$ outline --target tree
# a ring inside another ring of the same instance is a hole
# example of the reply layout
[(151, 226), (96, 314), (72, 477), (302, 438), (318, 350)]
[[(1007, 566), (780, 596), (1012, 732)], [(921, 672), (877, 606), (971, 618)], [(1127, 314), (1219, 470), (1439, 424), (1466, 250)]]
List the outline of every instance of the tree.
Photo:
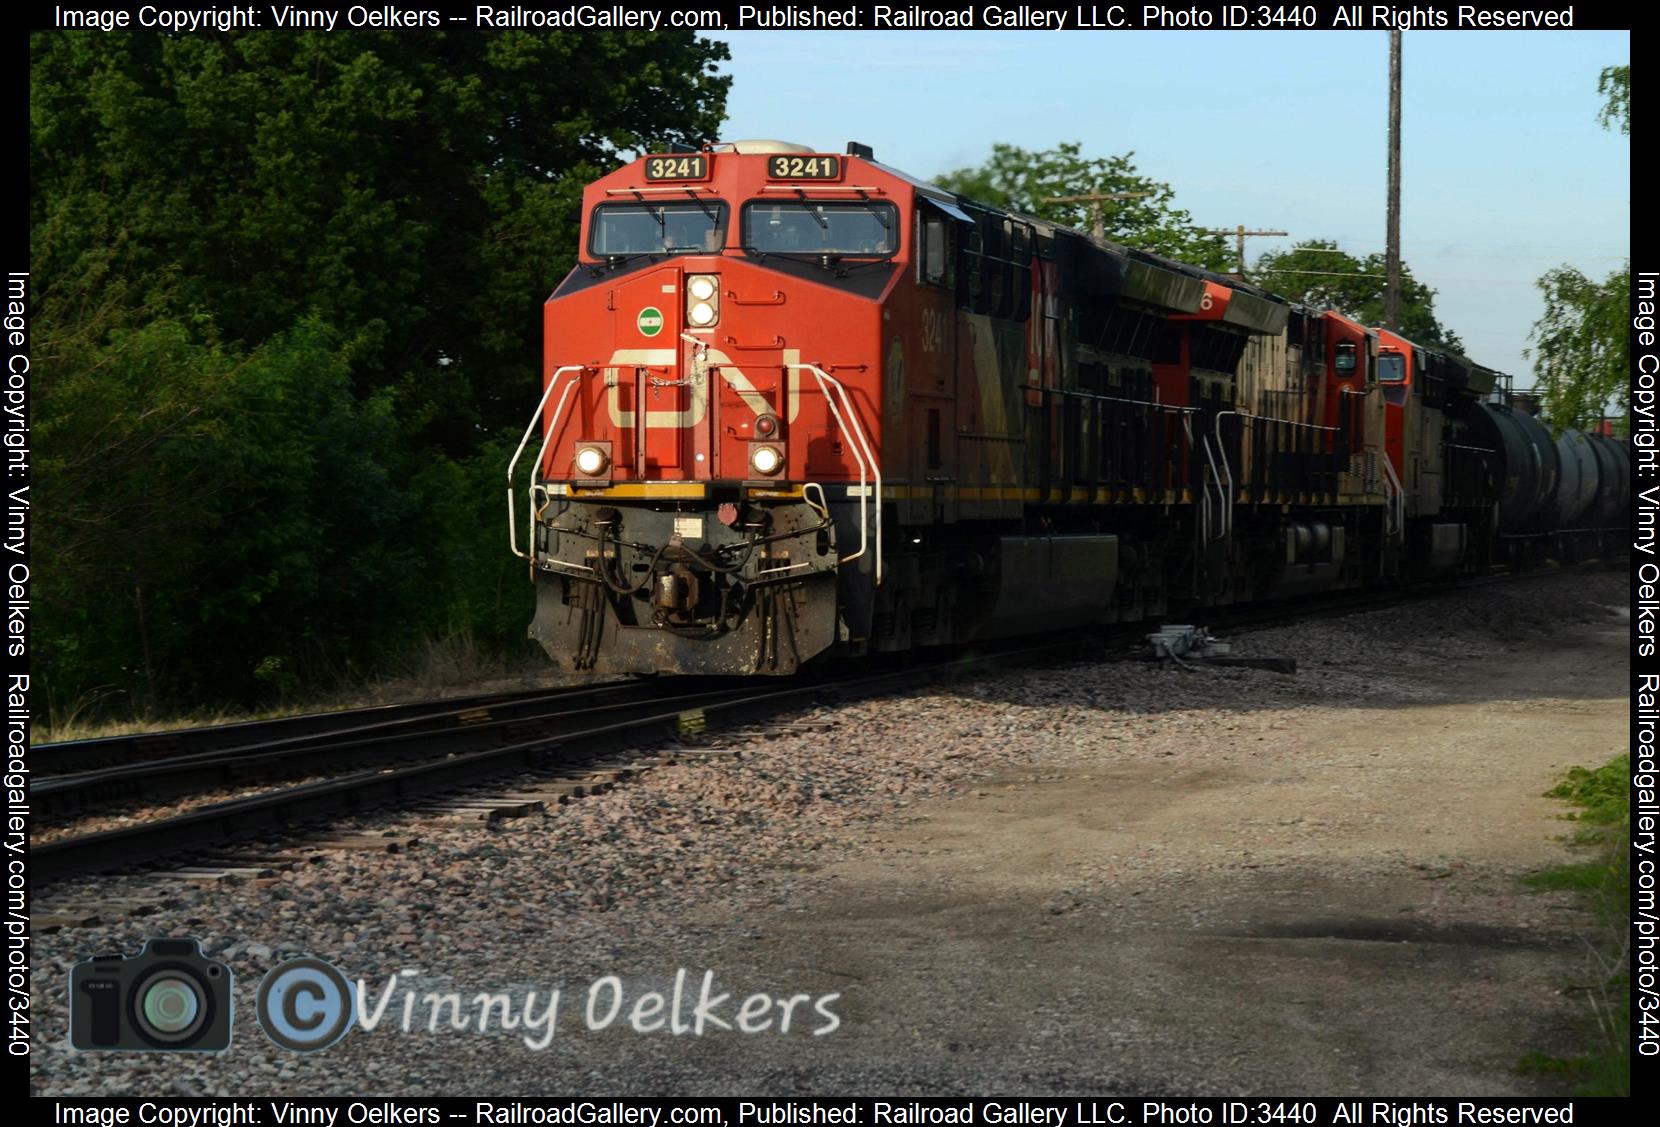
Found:
[(1630, 135), (1630, 65), (1604, 68), (1599, 79), (1599, 91), (1606, 99), (1604, 107), (1599, 113), (1598, 121), (1605, 129), (1617, 122), (1623, 135)]
[(1132, 162), (1133, 152), (1105, 158), (1085, 158), (1080, 142), (1064, 142), (1053, 149), (1032, 152), (1007, 143), (994, 143), (991, 156), (981, 166), (954, 170), (934, 178), (937, 185), (983, 203), (1089, 231), (1095, 216), (1090, 202), (1046, 203), (1049, 198), (1104, 193), (1150, 192), (1148, 197), (1104, 203), (1105, 234), (1108, 239), (1194, 265), (1227, 272), (1235, 265), (1227, 241), (1197, 226), (1188, 211), (1175, 207), (1172, 187), (1140, 174)]
[(627, 152), (671, 140), (712, 140), (730, 79), (711, 73), (726, 46), (684, 34), (508, 31), (487, 36), (444, 32), (347, 31), (171, 36), (142, 33), (36, 33), (31, 40), (31, 249), (41, 276), (71, 276), (87, 256), (112, 251), (109, 268), (142, 291), (158, 273), (168, 273), (176, 310), (210, 313), (224, 341), (256, 344), (314, 312), (342, 335), (358, 389), (398, 385), (402, 412), (454, 455), (471, 451), (478, 422), (489, 428), (520, 423), (526, 387), (536, 383), (540, 303), (573, 263), (580, 188)]
[(1622, 414), (1629, 410), (1629, 343), (1630, 281), (1629, 265), (1610, 274), (1604, 282), (1597, 283), (1572, 266), (1563, 265), (1548, 271), (1537, 283), (1545, 298), (1545, 313), (1533, 328), (1527, 353), (1535, 361), (1536, 379), (1543, 411), (1557, 433), (1569, 427), (1581, 428), (1601, 418), (1612, 400)]
[[(1571, 265), (1556, 266), (1536, 282), (1545, 299), (1545, 313), (1535, 324), (1529, 337), (1532, 346), (1524, 353), (1535, 361), (1535, 377), (1544, 413), (1557, 432), (1570, 427), (1583, 427), (1601, 418), (1612, 403), (1623, 413), (1629, 412), (1629, 337), (1630, 265), (1628, 261), (1599, 284)], [(1630, 135), (1630, 66), (1607, 67), (1600, 74), (1599, 89), (1607, 101), (1597, 117), (1604, 130), (1618, 125), (1622, 134)]]
[(508, 452), (498, 436), (521, 427), (540, 390), (540, 304), (573, 262), (581, 187), (635, 150), (714, 137), (730, 80), (713, 72), (727, 48), (689, 33), (404, 33), (363, 31), (209, 34), (42, 32), (30, 37), (30, 250), (37, 291), (34, 426), (40, 440), (37, 536), (40, 675), (59, 708), (97, 688), (152, 707), (253, 697), (328, 673), (383, 668), (431, 635), (466, 631), (498, 647), (521, 644), (531, 607), (523, 570), (503, 548), (499, 484)]
[[(1338, 249), (1335, 241), (1315, 239), (1301, 242), (1290, 251), (1268, 252), (1260, 257), (1251, 280), (1275, 293), (1317, 307), (1330, 306), (1370, 326), (1383, 323), (1386, 258), (1380, 251), (1359, 258)], [(1404, 261), (1401, 268), (1401, 334), (1414, 342), (1462, 353), (1465, 347), (1458, 335), (1440, 323), (1434, 311), (1435, 290), (1414, 278)]]

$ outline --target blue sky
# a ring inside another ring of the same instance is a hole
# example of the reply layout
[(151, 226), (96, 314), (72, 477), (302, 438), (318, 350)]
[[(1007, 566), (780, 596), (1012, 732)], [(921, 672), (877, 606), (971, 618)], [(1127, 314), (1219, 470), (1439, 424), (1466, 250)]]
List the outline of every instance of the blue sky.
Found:
[[(1306, 238), (1329, 237), (1357, 255), (1384, 249), (1388, 35), (1375, 32), (978, 32), (744, 32), (717, 34), (731, 45), (728, 138), (779, 137), (838, 152), (849, 139), (871, 144), (884, 162), (922, 176), (982, 161), (995, 140), (1037, 149), (1076, 139), (1090, 156), (1134, 151), (1139, 171), (1173, 185), (1177, 201), (1203, 225), (1287, 230), (1291, 238), (1248, 240), (1247, 257)], [(1631, 60), (1627, 32), (1405, 32), (1403, 50), (1403, 255), (1416, 276), (1436, 288), (1440, 320), (1462, 336), (1472, 357), (1532, 384), (1531, 364), (1521, 354), (1543, 304), (1534, 282), (1547, 268), (1567, 262), (1600, 279), (1630, 256), (1630, 138), (1598, 127), (1600, 69)]]

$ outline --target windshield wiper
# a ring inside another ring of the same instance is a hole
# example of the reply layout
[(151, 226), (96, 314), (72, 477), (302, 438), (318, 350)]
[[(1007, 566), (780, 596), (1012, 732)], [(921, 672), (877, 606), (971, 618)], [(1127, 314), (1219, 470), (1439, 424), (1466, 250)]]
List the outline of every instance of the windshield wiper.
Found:
[(886, 205), (880, 205), (861, 191), (860, 202), (865, 206), (867, 211), (875, 218), (885, 231), (891, 232), (891, 223), (886, 214)]
[(839, 275), (843, 272), (840, 264), (843, 257), (843, 252), (783, 251), (764, 251), (752, 245), (744, 245), (741, 249), (758, 262), (774, 257), (792, 261), (809, 262), (829, 271), (835, 272)]
[(719, 215), (707, 202), (699, 198), (695, 190), (689, 187), (685, 189), (689, 198), (696, 204), (709, 220), (712, 229), (719, 228)]
[(811, 203), (805, 192), (798, 189), (799, 197), (797, 201), (824, 231), (828, 231), (829, 225), (827, 220), (819, 212), (814, 211)]
[(612, 254), (606, 255), (606, 266), (615, 269), (630, 261), (643, 257), (652, 257), (666, 253), (663, 249), (654, 251), (646, 251), (632, 252), (625, 254)]

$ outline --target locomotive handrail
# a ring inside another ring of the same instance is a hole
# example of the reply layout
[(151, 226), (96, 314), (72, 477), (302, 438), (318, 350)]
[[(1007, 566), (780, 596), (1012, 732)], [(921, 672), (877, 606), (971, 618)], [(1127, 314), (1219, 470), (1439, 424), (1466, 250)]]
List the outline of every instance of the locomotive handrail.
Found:
[[(548, 384), (507, 468), (507, 494), (509, 513), (510, 546), (515, 555), (529, 559), (534, 549), (534, 531), (535, 509), (531, 505), (527, 527), (527, 545), (532, 552), (520, 551), (516, 541), (516, 511), (514, 496), (513, 478), (517, 462), (542, 416), (552, 392), (563, 373), (584, 371), (586, 367), (579, 365), (566, 365), (556, 369), (549, 378)], [(560, 416), (572, 392), (580, 381), (572, 381), (566, 384), (566, 389), (555, 409), (553, 419), (548, 423), (546, 433), (537, 462), (539, 466)], [(530, 489), (534, 489), (534, 470)]]
[(760, 190), (764, 192), (837, 192), (870, 193), (886, 196), (886, 191), (882, 186), (862, 185), (844, 185), (820, 182), (809, 183), (788, 183), (763, 186)]
[[(1224, 489), (1223, 476), (1212, 449), (1210, 434), (1203, 434), (1199, 440), (1209, 466), (1209, 478), (1203, 488), (1204, 536), (1205, 542), (1209, 543), (1224, 539), (1228, 536), (1231, 517), (1231, 494)], [(1215, 483), (1219, 509), (1222, 514), (1222, 532), (1214, 537), (1209, 535), (1211, 523), (1211, 480)]]
[[(860, 546), (857, 552), (841, 558), (840, 562), (844, 564), (860, 558), (869, 548), (866, 501), (872, 489), (867, 479), (867, 458), (869, 465), (869, 476), (874, 478), (875, 509), (875, 585), (880, 586), (883, 575), (882, 521), (882, 478), (879, 464), (866, 438), (850, 397), (842, 384), (814, 364), (795, 363), (782, 365), (787, 369), (805, 370), (812, 374), (819, 383), (821, 393), (840, 427), (854, 437), (853, 449), (860, 476)], [(850, 427), (830, 392), (833, 386), (852, 423)]]
[[(1221, 538), (1231, 537), (1235, 485), (1221, 433), (1221, 420), (1228, 416), (1242, 417), (1240, 412), (1233, 410), (1217, 413), (1213, 418), (1213, 425), (1210, 437), (1214, 439), (1217, 457), (1219, 458), (1225, 480), (1225, 490), (1223, 494), (1222, 519), (1223, 533)], [(1219, 491), (1223, 485), (1219, 480)]]
[(1052, 394), (1095, 401), (1112, 402), (1151, 407), (1161, 411), (1189, 414), (1197, 413), (1201, 408), (1159, 402), (1126, 398), (1046, 385), (1040, 385), (1034, 388), (1029, 386), (1025, 390), (1035, 390), (1042, 394)]
[(707, 186), (686, 186), (654, 187), (650, 186), (644, 187), (610, 188), (606, 189), (606, 195), (634, 195), (650, 193), (666, 193), (685, 194), (691, 192), (700, 192), (710, 194), (718, 194), (715, 188)]
[(1297, 427), (1302, 427), (1324, 431), (1338, 431), (1340, 427), (1303, 422), (1250, 412), (1236, 411), (1219, 413), (1218, 419), (1224, 414), (1234, 414), (1243, 419), (1258, 420)]
[(1386, 525), (1385, 534), (1400, 537), (1404, 535), (1405, 515), (1405, 493), (1400, 479), (1387, 452), (1383, 451), (1381, 460), (1385, 476), (1386, 512), (1393, 520), (1393, 530)]

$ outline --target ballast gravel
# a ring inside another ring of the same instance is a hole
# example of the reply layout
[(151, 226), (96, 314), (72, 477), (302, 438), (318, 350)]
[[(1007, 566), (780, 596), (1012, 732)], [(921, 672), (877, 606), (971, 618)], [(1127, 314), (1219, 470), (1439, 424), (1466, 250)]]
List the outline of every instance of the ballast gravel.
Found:
[[(1079, 770), (1239, 756), (1292, 737), (1304, 719), (1330, 710), (1428, 706), (1461, 698), (1461, 669), (1535, 646), (1555, 629), (1617, 624), (1628, 577), (1584, 572), (1481, 587), (1385, 609), (1227, 635), (1237, 655), (1296, 657), (1298, 674), (1111, 660), (1020, 671), (776, 718), (764, 732), (709, 733), (710, 754), (653, 769), (611, 791), (487, 828), (429, 821), (414, 812), (385, 811), (335, 825), (328, 834), (415, 834), (419, 843), (402, 853), (347, 851), (270, 879), (205, 883), (135, 875), (74, 879), (38, 893), (36, 904), (153, 901), (155, 911), (32, 936), (31, 1091), (55, 1095), (670, 1094), (1181, 1092), (1206, 1090), (1215, 1062), (1174, 1055), (1159, 1072), (1125, 1071), (1073, 1045), (1077, 1015), (1061, 996), (1039, 999), (1006, 1053), (943, 1069), (959, 1050), (883, 1008), (899, 984), (842, 977), (806, 943), (781, 960), (750, 954), (778, 937), (778, 921), (830, 910), (837, 864), (888, 855), (890, 833), (925, 820), (949, 797), (1005, 795)], [(148, 936), (192, 936), (235, 973), (235, 1042), (226, 1055), (81, 1053), (67, 1044), (67, 980), (73, 963), (98, 953), (136, 954)], [(259, 980), (282, 960), (303, 954), (326, 960), (364, 986), (370, 1004), (390, 998), (376, 1030), (356, 1029), (322, 1053), (293, 1053), (267, 1040), (253, 1016)], [(1191, 879), (1180, 859), (1146, 851), (1109, 859), (1043, 904), (1044, 913), (1067, 918), (1136, 871), (1156, 869), (1171, 898)], [(534, 989), (541, 1009), (551, 988), (562, 991), (550, 1038), (539, 1048), (540, 1026), (453, 1029), (452, 1015), (476, 1015), (475, 995), (505, 993), (514, 1008)], [(986, 951), (980, 964), (954, 953), (929, 969), (958, 1003), (970, 1007), (1016, 951)], [(734, 1027), (745, 998), (766, 994), (768, 1027), (751, 1035), (718, 1026), (676, 1034), (703, 996), (731, 995), (712, 1013)], [(643, 994), (665, 999), (665, 1028), (637, 1033), (629, 1019)], [(617, 976), (599, 991), (600, 1015), (620, 991), (618, 1015), (602, 1030), (588, 1029), (593, 984)], [(926, 950), (929, 938), (896, 919), (895, 944)], [(894, 866), (928, 863), (901, 845), (890, 854)], [(780, 1003), (799, 994), (787, 1032), (779, 1027)], [(405, 997), (414, 998), (410, 1032), (399, 1031)], [(420, 999), (457, 995), (455, 1011)], [(1135, 1020), (1112, 1035), (1135, 1038)]]

